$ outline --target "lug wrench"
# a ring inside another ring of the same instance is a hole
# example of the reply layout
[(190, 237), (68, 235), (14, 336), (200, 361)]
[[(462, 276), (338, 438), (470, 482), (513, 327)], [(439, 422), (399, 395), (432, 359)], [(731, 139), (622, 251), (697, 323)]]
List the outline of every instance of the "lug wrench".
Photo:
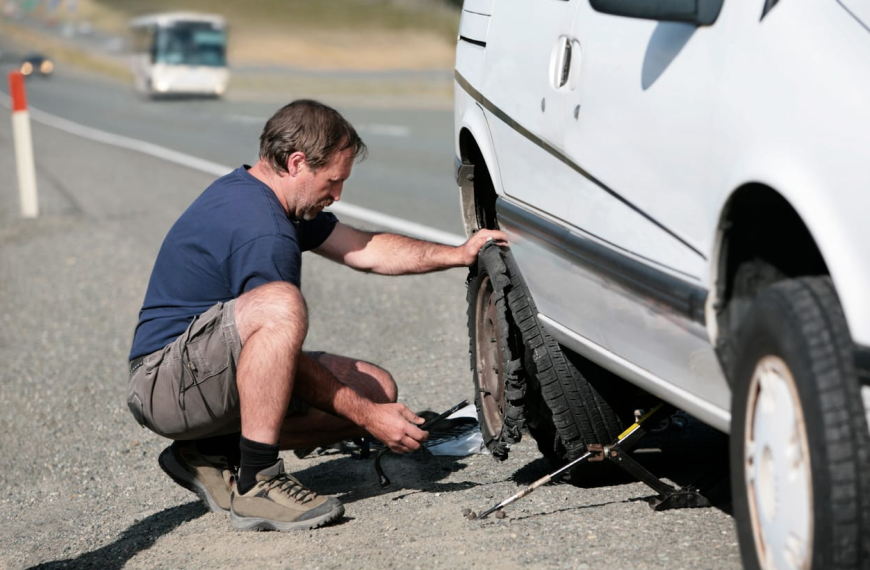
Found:
[[(419, 428), (424, 431), (428, 431), (433, 426), (467, 405), (469, 400), (465, 399), (453, 407), (420, 425)], [(387, 446), (378, 452), (375, 457), (375, 469), (379, 478), (380, 486), (384, 488), (391, 486), (391, 481), (385, 474), (381, 465), (381, 457), (391, 450)]]
[(599, 446), (587, 446), (587, 449), (593, 448), (581, 456), (555, 471), (536, 481), (527, 487), (477, 516), (476, 519), (482, 519), (486, 517), (490, 514), (526, 496), (539, 487), (544, 485), (560, 474), (586, 460), (594, 456), (600, 456), (604, 452), (621, 444), (627, 440), (641, 429), (641, 425), (654, 415), (663, 409), (664, 404), (660, 403), (640, 418), (631, 426), (618, 436), (617, 440), (606, 449)]

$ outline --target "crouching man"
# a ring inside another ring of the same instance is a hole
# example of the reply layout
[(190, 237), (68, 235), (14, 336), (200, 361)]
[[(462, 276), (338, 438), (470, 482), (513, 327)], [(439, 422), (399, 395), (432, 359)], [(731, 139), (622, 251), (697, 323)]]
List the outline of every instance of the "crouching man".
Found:
[(251, 167), (243, 166), (213, 182), (178, 219), (166, 236), (155, 263), (137, 325), (130, 355), (128, 405), (137, 422), (174, 442), (160, 454), (159, 465), (177, 483), (198, 494), (213, 512), (230, 511), (234, 528), (290, 530), (320, 527), (341, 517), (345, 508), (336, 498), (320, 496), (286, 471), (278, 451), (321, 446), (369, 434), (399, 454), (417, 449), (428, 435), (417, 426), (424, 420), (397, 401), (397, 386), (389, 373), (378, 366), (349, 357), (301, 351), (308, 327), (308, 311), (300, 289), (301, 253), (308, 250), (357, 270), (389, 275), (424, 273), (474, 264), (480, 247), (488, 240), (505, 241), (503, 233), (483, 229), (461, 246), (453, 247), (386, 233), (366, 233), (345, 225), (323, 209), (339, 199), (354, 163), (368, 151), (352, 125), (333, 109), (316, 101), (300, 100), (286, 105), (267, 121), (260, 139), (259, 161)]

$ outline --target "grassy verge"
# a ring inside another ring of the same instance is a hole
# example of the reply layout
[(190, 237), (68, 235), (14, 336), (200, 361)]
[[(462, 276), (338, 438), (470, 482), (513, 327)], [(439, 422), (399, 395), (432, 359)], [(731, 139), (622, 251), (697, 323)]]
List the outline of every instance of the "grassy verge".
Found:
[(42, 4), (28, 13), (33, 16), (60, 21), (87, 21), (99, 29), (113, 33), (123, 33), (130, 18), (147, 13), (184, 10), (215, 13), (225, 16), (233, 29), (248, 34), (276, 32), (291, 34), (314, 31), (326, 31), (338, 34), (349, 32), (410, 32), (436, 36), (448, 43), (455, 42), (459, 21), (459, 9), (446, 0), (405, 0), (399, 4), (392, 0), (248, 0), (244, 2), (229, 0), (186, 0), (182, 5), (176, 0), (77, 0), (75, 12), (71, 12), (62, 4), (53, 14)]
[[(233, 26), (246, 30), (281, 30), (290, 33), (311, 29), (341, 31), (412, 31), (438, 34), (446, 41), (454, 42), (458, 28), (458, 10), (439, 0), (406, 1), (399, 5), (388, 0), (249, 0), (245, 2), (226, 0), (186, 0), (184, 4), (185, 9), (223, 14)], [(113, 13), (122, 13), (130, 16), (167, 10), (178, 10), (178, 0), (89, 0), (99, 9)]]

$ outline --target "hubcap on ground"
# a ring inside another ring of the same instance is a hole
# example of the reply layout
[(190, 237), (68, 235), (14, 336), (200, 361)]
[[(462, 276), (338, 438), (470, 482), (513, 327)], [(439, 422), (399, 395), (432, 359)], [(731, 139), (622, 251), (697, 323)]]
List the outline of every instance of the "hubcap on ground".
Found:
[(745, 459), (744, 472), (756, 549), (761, 566), (766, 570), (807, 569), (811, 562), (813, 523), (812, 511), (813, 501), (809, 451), (805, 423), (794, 379), (786, 363), (780, 357), (769, 355), (759, 360), (754, 370), (748, 395), (745, 436)]
[(479, 383), (481, 408), (490, 433), (496, 435), (501, 432), (504, 416), (504, 391), (502, 343), (498, 323), (498, 313), (493, 292), (491, 280), (485, 276), (479, 288), (475, 307), (476, 315), (476, 350), (477, 358), (476, 367)]

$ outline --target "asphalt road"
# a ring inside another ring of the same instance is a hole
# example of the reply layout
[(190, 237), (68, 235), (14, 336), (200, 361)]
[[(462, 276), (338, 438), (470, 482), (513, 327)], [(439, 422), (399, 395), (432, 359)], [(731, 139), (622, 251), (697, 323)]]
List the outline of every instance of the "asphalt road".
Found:
[[(318, 492), (340, 496), (348, 511), (338, 525), (299, 534), (233, 532), (225, 516), (205, 512), (193, 495), (172, 483), (159, 469), (155, 458), (168, 442), (136, 426), (125, 405), (126, 355), (153, 260), (165, 232), (180, 212), (212, 180), (209, 175), (137, 153), (88, 141), (36, 123), (33, 127), (42, 215), (38, 220), (19, 220), (9, 121), (0, 123), (0, 353), (0, 568), (374, 568), (711, 569), (740, 567), (735, 535), (726, 497), (713, 508), (655, 512), (642, 501), (654, 493), (641, 483), (585, 471), (570, 484), (548, 485), (507, 509), (507, 518), (472, 521), (462, 517), (462, 509), (484, 510), (546, 474), (549, 469), (527, 436), (502, 464), (485, 455), (451, 458), (418, 454), (384, 461), (395, 487), (380, 489), (371, 462), (334, 451), (301, 459), (287, 453), (288, 467)], [(440, 410), (472, 395), (465, 327), (465, 271), (455, 270), (424, 276), (389, 278), (359, 274), (306, 254), (302, 286), (313, 316), (307, 347), (366, 358), (391, 369), (400, 386), (400, 399), (414, 409)], [(682, 485), (724, 456), (723, 435), (698, 425), (665, 433), (647, 442), (646, 462), (658, 473)], [(180, 115), (155, 115), (144, 123), (165, 126), (195, 113), (164, 105)], [(34, 103), (59, 80), (32, 88)], [(105, 108), (105, 116), (135, 115)], [(219, 135), (200, 133), (218, 147)], [(406, 175), (386, 172), (382, 176), (399, 179)], [(242, 127), (226, 141), (241, 139)]]
[[(39, 111), (98, 130), (143, 141), (231, 168), (256, 161), (259, 135), (266, 120), (281, 106), (294, 98), (307, 96), (304, 92), (285, 95), (271, 93), (256, 100), (171, 99), (154, 101), (137, 95), (130, 85), (80, 75), (61, 68), (52, 78), (33, 77), (27, 83), (29, 105)], [(355, 167), (351, 181), (346, 185), (345, 202), (456, 235), (463, 235), (458, 192), (454, 176), (454, 164), (452, 112), (448, 109), (417, 109), (397, 106), (354, 103), (345, 96), (323, 99), (339, 109), (357, 128), (370, 149), (369, 157)], [(4, 81), (0, 92), (8, 92)], [(0, 69), (10, 70), (9, 63)]]

